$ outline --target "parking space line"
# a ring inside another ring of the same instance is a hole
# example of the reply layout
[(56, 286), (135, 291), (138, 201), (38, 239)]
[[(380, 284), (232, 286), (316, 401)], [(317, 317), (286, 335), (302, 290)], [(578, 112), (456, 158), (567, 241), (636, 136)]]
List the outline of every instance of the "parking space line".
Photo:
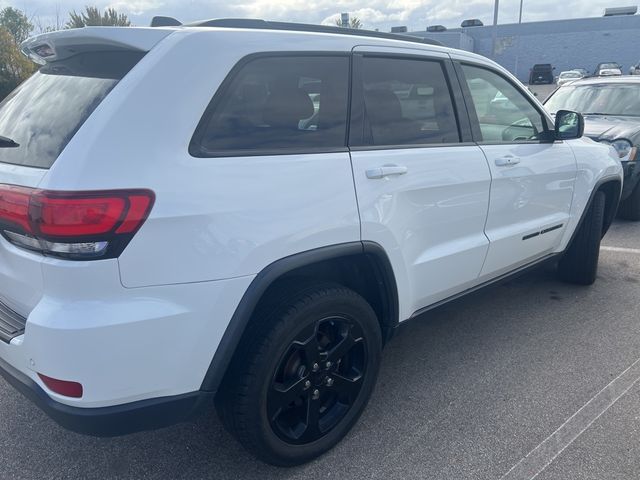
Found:
[(606, 251), (617, 252), (635, 254), (640, 254), (640, 249), (626, 248), (620, 247), (606, 246), (602, 246), (601, 245), (600, 250)]
[(552, 462), (584, 432), (604, 413), (632, 388), (640, 379), (640, 359), (638, 359), (593, 397), (554, 432), (531, 451), (509, 470), (500, 480), (532, 480), (548, 467)]

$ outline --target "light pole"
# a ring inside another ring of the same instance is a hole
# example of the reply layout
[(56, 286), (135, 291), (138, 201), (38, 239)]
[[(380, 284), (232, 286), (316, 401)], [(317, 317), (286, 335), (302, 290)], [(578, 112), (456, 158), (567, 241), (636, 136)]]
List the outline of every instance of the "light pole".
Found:
[(521, 24), (522, 22), (523, 8), (523, 4), (524, 0), (520, 0), (519, 20), (519, 22), (517, 23)]
[(499, 4), (499, 0), (495, 0), (494, 11), (493, 27), (492, 40), (492, 54), (493, 60), (495, 60), (497, 47), (497, 29)]
[[(517, 38), (516, 51), (516, 56), (515, 61), (514, 74), (517, 78), (518, 76), (519, 57), (520, 49), (520, 41), (521, 37), (519, 34)], [(518, 23), (521, 24), (522, 22), (523, 8), (523, 4), (524, 0), (520, 0), (519, 21)]]

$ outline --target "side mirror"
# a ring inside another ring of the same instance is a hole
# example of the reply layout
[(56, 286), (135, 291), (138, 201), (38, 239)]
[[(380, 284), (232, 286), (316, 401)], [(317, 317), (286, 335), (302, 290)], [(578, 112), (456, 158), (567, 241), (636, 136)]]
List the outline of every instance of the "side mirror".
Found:
[(584, 118), (581, 113), (565, 110), (560, 110), (556, 113), (555, 120), (555, 136), (557, 140), (564, 140), (577, 139), (582, 137), (584, 133)]

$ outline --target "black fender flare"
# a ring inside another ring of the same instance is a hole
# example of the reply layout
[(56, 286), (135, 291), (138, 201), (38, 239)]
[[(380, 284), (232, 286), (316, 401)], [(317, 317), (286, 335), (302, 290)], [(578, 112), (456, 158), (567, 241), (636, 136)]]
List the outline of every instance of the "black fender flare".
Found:
[(377, 266), (378, 284), (382, 288), (384, 283), (384, 291), (380, 292), (386, 295), (387, 313), (391, 320), (387, 330), (392, 332), (399, 321), (398, 292), (394, 273), (387, 255), (383, 248), (377, 243), (364, 241), (357, 241), (332, 245), (298, 253), (280, 259), (270, 264), (257, 274), (247, 289), (235, 310), (212, 359), (201, 386), (201, 391), (210, 392), (217, 392), (256, 307), (267, 289), (278, 279), (287, 273), (302, 267), (325, 261), (349, 256), (364, 255), (373, 257)]
[(602, 178), (594, 185), (589, 198), (577, 224), (572, 234), (565, 250), (570, 248), (587, 215), (596, 194), (605, 185), (611, 183), (617, 184), (617, 196), (615, 204), (606, 210), (605, 225), (603, 230), (602, 237), (606, 234), (615, 217), (622, 192), (622, 180), (617, 176), (608, 176), (603, 178)]

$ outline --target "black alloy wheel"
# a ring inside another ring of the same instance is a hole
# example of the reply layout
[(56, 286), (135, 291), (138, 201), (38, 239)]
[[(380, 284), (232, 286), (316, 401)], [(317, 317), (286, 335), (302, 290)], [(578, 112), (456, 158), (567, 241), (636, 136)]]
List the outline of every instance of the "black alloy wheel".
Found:
[(225, 377), (216, 402), (219, 414), (226, 427), (246, 449), (265, 462), (282, 466), (296, 465), (312, 460), (333, 447), (345, 436), (356, 422), (366, 406), (376, 382), (382, 350), (382, 334), (376, 314), (364, 298), (348, 288), (331, 283), (295, 287), (278, 292), (257, 311)]
[(335, 316), (322, 319), (300, 332), (280, 362), (275, 373), (267, 399), (267, 411), (272, 427), (278, 436), (288, 443), (295, 444), (304, 444), (318, 440), (337, 425), (353, 405), (361, 390), (367, 362), (367, 351), (361, 327), (343, 316)]

